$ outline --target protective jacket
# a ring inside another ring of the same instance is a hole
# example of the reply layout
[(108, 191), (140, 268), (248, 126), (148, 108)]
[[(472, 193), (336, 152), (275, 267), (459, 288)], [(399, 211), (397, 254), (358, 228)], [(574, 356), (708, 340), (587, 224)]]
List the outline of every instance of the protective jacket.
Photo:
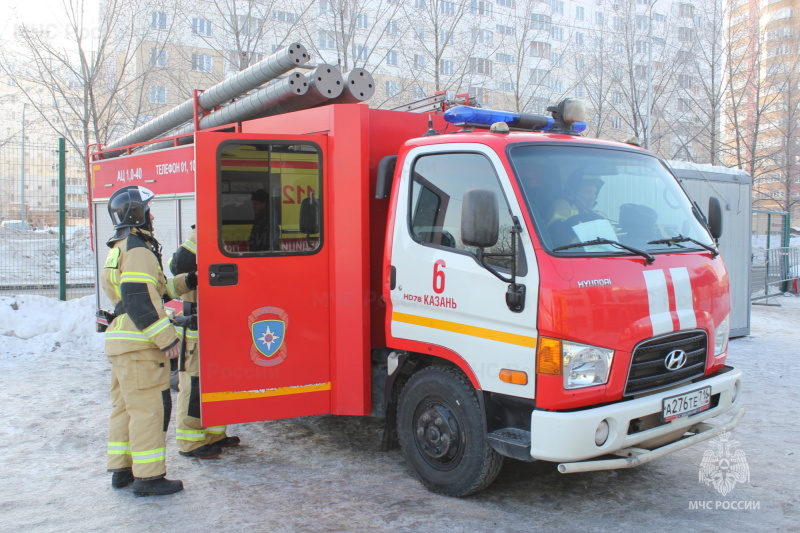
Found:
[[(103, 290), (115, 306), (116, 317), (106, 331), (106, 354), (112, 356), (135, 351), (154, 349), (164, 352), (180, 341), (164, 309), (162, 297), (167, 293), (167, 281), (162, 271), (161, 262), (150, 233), (140, 228), (134, 228), (126, 238), (108, 244), (112, 247), (100, 276)], [(183, 275), (171, 281), (171, 292), (189, 291)]]

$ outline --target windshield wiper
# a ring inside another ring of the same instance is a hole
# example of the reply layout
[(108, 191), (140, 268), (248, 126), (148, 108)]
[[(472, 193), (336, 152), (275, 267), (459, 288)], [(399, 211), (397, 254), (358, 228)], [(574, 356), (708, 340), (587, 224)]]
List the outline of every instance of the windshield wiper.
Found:
[(603, 245), (603, 244), (615, 246), (646, 258), (645, 265), (649, 265), (655, 261), (655, 257), (652, 255), (642, 250), (608, 239), (598, 237), (597, 239), (561, 246), (556, 248), (552, 251), (559, 251), (574, 248), (597, 245)]
[(677, 236), (659, 240), (649, 241), (648, 244), (667, 244), (668, 246), (677, 245), (683, 242), (691, 242), (696, 245), (701, 247), (708, 251), (712, 254), (712, 259), (719, 255), (718, 250), (708, 245), (702, 243), (694, 239), (689, 237), (683, 236), (679, 234)]

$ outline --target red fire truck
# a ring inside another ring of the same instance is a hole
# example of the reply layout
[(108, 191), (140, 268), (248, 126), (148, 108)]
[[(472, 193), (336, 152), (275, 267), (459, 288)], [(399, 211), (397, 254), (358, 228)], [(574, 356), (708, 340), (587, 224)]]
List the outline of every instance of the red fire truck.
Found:
[[(243, 121), (223, 131), (193, 131), (193, 144), (108, 157), (100, 148), (89, 152), (98, 254), (110, 232), (104, 202), (120, 186), (139, 183), (156, 192), (157, 233), (169, 254), (196, 222), (198, 234), (199, 327), (203, 425), (209, 426), (324, 414), (385, 416), (384, 449), (398, 444), (421, 481), (434, 491), (459, 497), (485, 488), (496, 476), (504, 459), (556, 461), (562, 473), (633, 467), (735, 428), (744, 410), (714, 427), (706, 421), (737, 407), (743, 373), (726, 365), (730, 306), (728, 275), (715, 243), (721, 233), (719, 204), (712, 202), (705, 218), (660, 158), (635, 146), (580, 136), (580, 110), (567, 100), (546, 116), (500, 113), (461, 106), (442, 113), (412, 113), (370, 109), (366, 105), (336, 104)], [(270, 195), (268, 249), (248, 250), (248, 238), (255, 216), (250, 205), (251, 193), (262, 189)]]

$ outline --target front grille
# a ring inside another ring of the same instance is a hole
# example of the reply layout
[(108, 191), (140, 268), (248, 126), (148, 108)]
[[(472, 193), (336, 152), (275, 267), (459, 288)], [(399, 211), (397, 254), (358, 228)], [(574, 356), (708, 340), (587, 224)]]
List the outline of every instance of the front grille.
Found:
[[(705, 369), (707, 353), (707, 337), (705, 331), (691, 331), (672, 334), (648, 340), (636, 347), (633, 353), (624, 395), (628, 396), (659, 389), (690, 380), (703, 374)], [(687, 361), (683, 367), (675, 371), (668, 370), (664, 359), (674, 350), (682, 350), (686, 353)]]

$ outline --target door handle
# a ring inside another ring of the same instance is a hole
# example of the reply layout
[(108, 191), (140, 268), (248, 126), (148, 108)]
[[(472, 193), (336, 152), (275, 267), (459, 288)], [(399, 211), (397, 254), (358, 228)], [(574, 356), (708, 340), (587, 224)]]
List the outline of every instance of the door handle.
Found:
[(212, 286), (230, 286), (238, 284), (238, 266), (235, 264), (214, 264), (209, 267), (209, 284)]

